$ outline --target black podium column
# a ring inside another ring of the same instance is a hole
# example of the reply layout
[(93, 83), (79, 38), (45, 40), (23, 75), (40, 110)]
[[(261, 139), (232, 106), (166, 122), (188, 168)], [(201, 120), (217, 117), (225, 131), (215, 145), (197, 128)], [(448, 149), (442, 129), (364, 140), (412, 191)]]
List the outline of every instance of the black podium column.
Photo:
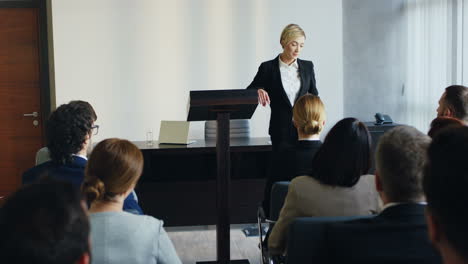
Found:
[(258, 104), (258, 96), (256, 90), (250, 90), (242, 89), (238, 90), (190, 91), (190, 107), (187, 121), (217, 120), (217, 143), (216, 147), (217, 155), (217, 177), (216, 194), (217, 216), (217, 261), (209, 261), (203, 263), (232, 264), (234, 263), (239, 264), (249, 263), (248, 260), (230, 260), (230, 123), (230, 119), (250, 119), (252, 116)]
[(217, 151), (217, 189), (216, 193), (217, 207), (217, 255), (218, 262), (221, 264), (228, 264), (230, 261), (230, 212), (229, 208), (230, 204), (230, 145), (230, 113), (217, 113), (217, 143), (216, 147)]

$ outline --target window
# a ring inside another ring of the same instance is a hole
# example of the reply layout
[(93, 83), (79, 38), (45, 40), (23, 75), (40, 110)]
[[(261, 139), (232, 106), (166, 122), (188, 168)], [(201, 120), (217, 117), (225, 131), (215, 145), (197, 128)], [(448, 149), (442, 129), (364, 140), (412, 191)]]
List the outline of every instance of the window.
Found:
[(404, 123), (412, 125), (424, 132), (428, 130), (431, 120), (435, 118), (438, 101), (445, 88), (452, 84), (461, 83), (463, 64), (468, 65), (468, 61), (464, 64), (459, 58), (462, 51), (460, 37), (462, 31), (460, 22), (463, 18), (461, 10), (465, 0), (407, 0), (405, 7), (407, 22), (407, 72), (404, 98), (406, 107), (406, 117)]

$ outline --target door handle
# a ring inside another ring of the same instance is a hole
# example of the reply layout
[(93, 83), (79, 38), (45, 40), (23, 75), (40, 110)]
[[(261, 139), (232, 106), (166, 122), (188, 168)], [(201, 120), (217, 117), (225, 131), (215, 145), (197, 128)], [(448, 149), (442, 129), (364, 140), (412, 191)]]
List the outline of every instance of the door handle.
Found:
[(34, 113), (27, 114), (23, 114), (24, 117), (38, 117), (39, 116), (38, 112), (32, 112)]

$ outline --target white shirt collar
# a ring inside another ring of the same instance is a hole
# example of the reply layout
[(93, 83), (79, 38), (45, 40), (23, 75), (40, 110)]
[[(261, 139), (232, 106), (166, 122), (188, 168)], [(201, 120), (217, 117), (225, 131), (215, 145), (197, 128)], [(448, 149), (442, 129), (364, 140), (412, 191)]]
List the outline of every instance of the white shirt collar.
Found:
[(289, 65), (285, 63), (282, 61), (280, 55), (279, 57), (279, 63), (280, 67), (291, 68), (289, 67), (293, 67), (296, 69), (300, 68), (298, 66), (297, 59), (291, 64)]
[(82, 155), (72, 154), (72, 156), (75, 156), (80, 157), (86, 160), (88, 160), (88, 158), (87, 157)]
[(320, 141), (320, 138), (316, 138), (312, 139), (311, 138), (308, 138), (304, 139), (298, 139), (298, 141)]
[[(407, 203), (397, 203), (391, 202), (386, 204), (385, 204), (382, 209), (381, 211), (382, 211), (390, 207), (396, 206), (402, 204), (409, 204)], [(413, 204), (427, 205), (427, 202), (417, 202)]]

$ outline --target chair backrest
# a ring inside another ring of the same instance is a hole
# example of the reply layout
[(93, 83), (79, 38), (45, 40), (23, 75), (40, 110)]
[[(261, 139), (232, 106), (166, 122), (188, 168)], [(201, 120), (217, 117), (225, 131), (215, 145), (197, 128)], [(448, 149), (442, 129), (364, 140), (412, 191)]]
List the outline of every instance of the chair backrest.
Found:
[(269, 220), (276, 221), (278, 220), (280, 212), (284, 204), (287, 195), (290, 182), (291, 181), (280, 181), (273, 184), (270, 196), (270, 215)]
[[(304, 217), (296, 218), (292, 223), (289, 229), (288, 235), (286, 263), (291, 264), (309, 263), (313, 260), (320, 260), (321, 253), (323, 252), (322, 243), (325, 237), (325, 228), (326, 224), (332, 222), (345, 221), (366, 218), (374, 217), (374, 215), (367, 216), (356, 216), (334, 217)], [(326, 263), (326, 259), (321, 261), (317, 263)]]
[(51, 160), (49, 151), (47, 147), (42, 147), (44, 148), (39, 149), (36, 154), (36, 165), (38, 165), (45, 162)]

